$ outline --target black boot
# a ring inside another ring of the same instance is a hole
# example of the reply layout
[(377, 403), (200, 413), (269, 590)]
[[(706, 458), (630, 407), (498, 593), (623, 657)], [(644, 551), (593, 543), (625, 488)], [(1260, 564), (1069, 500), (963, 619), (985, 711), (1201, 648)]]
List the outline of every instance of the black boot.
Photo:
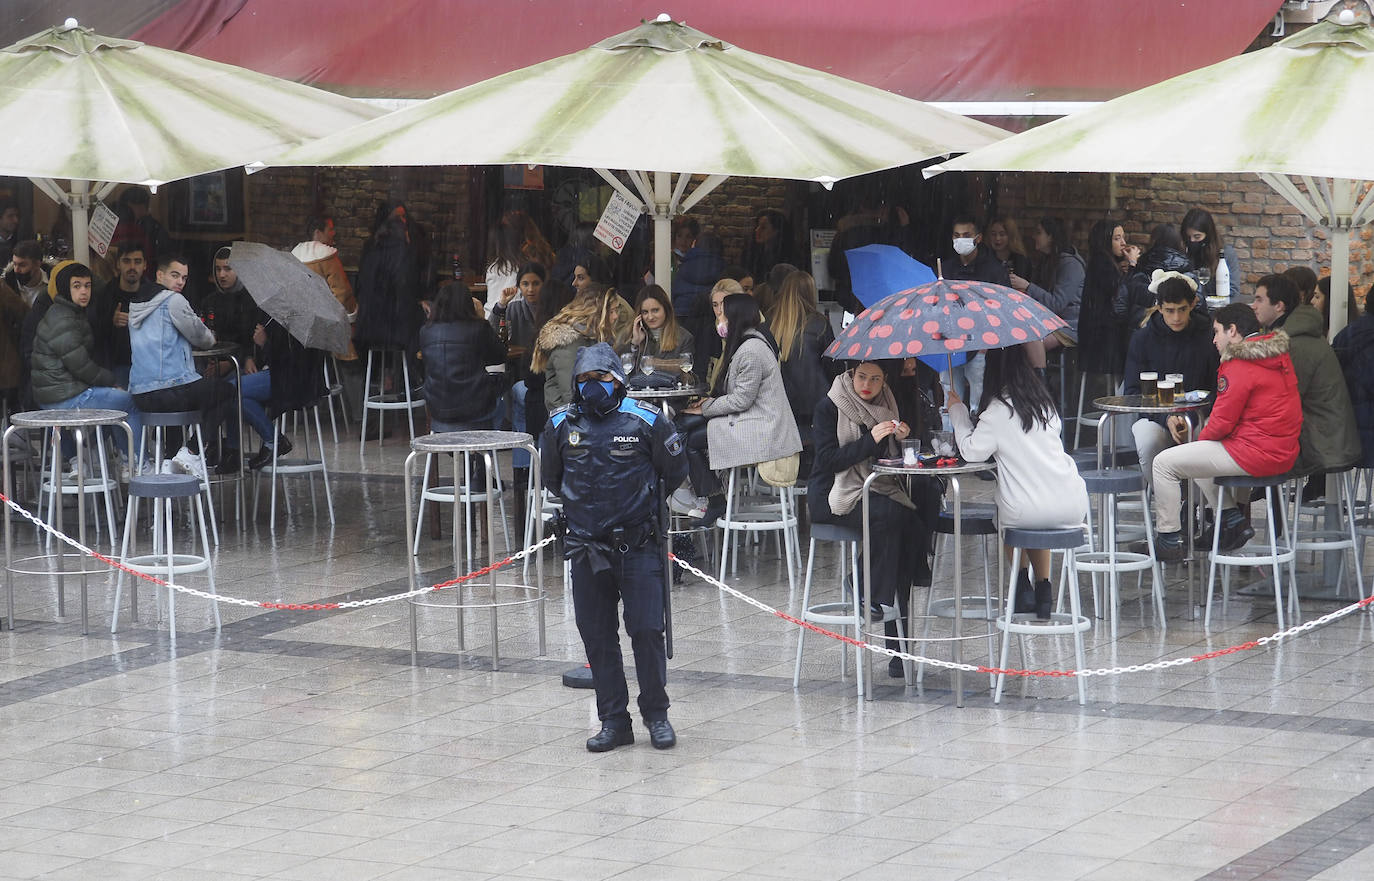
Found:
[(1041, 580), (1034, 583), (1034, 610), (1037, 620), (1048, 621), (1052, 619), (1053, 597), (1053, 589), (1049, 580)]
[(1014, 598), (1013, 612), (1019, 614), (1036, 612), (1035, 588), (1030, 577), (1029, 569), (1023, 568), (1019, 573)]
[(527, 497), (528, 491), (529, 467), (524, 468), (514, 467), (512, 473), (512, 480), (515, 496), (515, 518), (516, 532), (519, 542), (523, 546), (527, 543), (525, 533)]

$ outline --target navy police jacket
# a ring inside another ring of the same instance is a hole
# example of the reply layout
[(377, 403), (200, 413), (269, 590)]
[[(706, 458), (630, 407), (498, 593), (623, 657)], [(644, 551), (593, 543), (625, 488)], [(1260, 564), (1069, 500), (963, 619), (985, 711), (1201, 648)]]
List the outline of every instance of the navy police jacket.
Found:
[[(627, 398), (606, 403), (615, 405), (604, 415), (582, 401), (579, 391), (574, 386), (574, 402), (553, 412), (544, 432), (541, 447), (541, 473), (544, 486), (563, 500), (570, 546), (607, 542), (617, 529), (639, 532), (655, 523), (658, 513), (658, 482), (661, 477), (672, 491), (686, 478), (687, 464), (683, 442), (672, 424), (655, 408)], [(623, 394), (622, 369), (613, 351), (604, 344), (580, 350), (575, 368), (579, 375), (591, 369), (604, 369), (622, 383), (616, 394)]]

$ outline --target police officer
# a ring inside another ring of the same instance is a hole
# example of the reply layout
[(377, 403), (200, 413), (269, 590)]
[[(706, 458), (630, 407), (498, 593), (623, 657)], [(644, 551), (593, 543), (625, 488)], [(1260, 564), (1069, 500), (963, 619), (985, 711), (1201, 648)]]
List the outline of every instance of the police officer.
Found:
[(552, 413), (541, 443), (543, 484), (563, 499), (566, 519), (566, 552), (571, 564), (575, 616), (592, 672), (602, 729), (585, 743), (590, 752), (603, 752), (634, 743), (617, 621), (618, 603), (623, 600), (625, 625), (633, 648), (639, 690), (638, 707), (655, 749), (673, 748), (677, 740), (667, 714), (663, 556), (656, 540), (659, 506), (659, 480), (676, 487), (686, 477), (687, 465), (680, 439), (671, 423), (653, 408), (625, 398), (625, 379), (619, 358), (607, 343), (581, 348), (575, 359), (573, 402)]

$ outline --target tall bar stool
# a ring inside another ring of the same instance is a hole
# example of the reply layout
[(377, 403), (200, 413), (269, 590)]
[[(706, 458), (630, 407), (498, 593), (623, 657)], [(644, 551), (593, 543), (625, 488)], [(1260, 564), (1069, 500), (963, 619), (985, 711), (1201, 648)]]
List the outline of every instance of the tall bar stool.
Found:
[[(491, 568), (480, 581), (475, 579), (438, 594), (425, 594), (409, 599), (412, 663), (418, 663), (418, 608), (423, 607), (444, 609), (456, 613), (458, 650), (465, 651), (465, 614), (469, 611), (487, 611), (489, 616), (493, 671), (500, 666), (499, 610), (533, 605), (536, 611), (538, 652), (542, 656), (546, 651), (545, 610), (546, 593), (543, 587), (543, 556), (536, 554), (534, 583), (497, 582), (494, 542), (488, 540), (486, 565)], [(414, 545), (413, 518), (415, 464), (421, 456), (443, 453), (480, 455), (485, 460), (486, 494), (495, 494), (496, 452), (520, 447), (531, 453), (531, 480), (530, 505), (538, 504), (542, 494), (539, 482), (539, 455), (530, 434), (504, 431), (460, 431), (425, 435), (413, 440), (402, 474), (406, 509), (404, 513), (407, 546)], [(463, 513), (456, 495), (454, 505), (453, 572), (455, 578), (464, 575), (463, 530), (456, 526)], [(407, 561), (408, 577), (413, 589), (419, 589), (419, 558), (412, 556)], [(532, 545), (542, 541), (544, 521), (542, 516), (533, 519)], [(488, 537), (494, 532), (494, 507), (488, 504), (486, 512)]]
[[(1127, 552), (1119, 548), (1118, 504), (1121, 496), (1145, 491), (1144, 475), (1138, 468), (1080, 471), (1090, 496), (1100, 497), (1103, 516), (1100, 531), (1094, 528), (1092, 508), (1090, 503), (1088, 517), (1088, 539), (1093, 550), (1077, 553), (1075, 563), (1077, 571), (1092, 573), (1094, 605), (1100, 618), (1098, 575), (1105, 575), (1107, 594), (1105, 601), (1111, 624), (1111, 638), (1117, 639), (1120, 609), (1119, 582), (1121, 572), (1150, 572), (1154, 612), (1159, 622), (1164, 625), (1163, 581), (1155, 555), (1154, 533), (1152, 519), (1148, 514), (1143, 519), (1148, 554)], [(1074, 589), (1077, 583), (1070, 581), (1070, 589)]]
[(1074, 420), (1075, 426), (1073, 448), (1078, 449), (1080, 445), (1081, 429), (1084, 424), (1091, 426), (1100, 434), (1103, 420), (1109, 416), (1105, 413), (1084, 413), (1088, 385), (1091, 377), (1102, 376), (1108, 378), (1109, 394), (1114, 393), (1121, 380), (1116, 376), (1107, 374), (1087, 373), (1080, 372), (1080, 379), (1077, 412)]
[[(405, 351), (400, 346), (368, 349), (363, 388), (363, 400), (360, 439), (360, 455), (365, 449), (369, 411), (376, 411), (379, 423), (378, 446), (382, 444), (384, 417), (387, 411), (402, 410), (406, 412), (411, 441), (415, 439), (414, 411), (425, 406), (424, 398), (414, 394)], [(385, 391), (385, 383), (389, 372), (393, 374), (398, 360), (401, 368), (402, 390)], [(375, 362), (377, 368), (375, 388), (373, 382)]]
[[(1011, 636), (1015, 633), (1024, 646), (1024, 639), (1029, 636), (1071, 635), (1074, 641), (1076, 669), (1081, 670), (1086, 666), (1082, 634), (1091, 628), (1091, 620), (1082, 615), (1077, 584), (1076, 553), (1086, 543), (1083, 527), (1051, 529), (1031, 529), (1008, 527), (1003, 530), (1003, 543), (1014, 549), (1009, 570), (1008, 587), (1002, 613), (995, 622), (1002, 634), (999, 668), (1007, 669)], [(1013, 613), (1013, 602), (1023, 550), (1062, 550), (1064, 572), (1069, 584), (1070, 613), (1053, 612), (1049, 621), (1040, 621), (1031, 613)], [(1005, 673), (997, 673), (993, 702), (999, 704), (1005, 681)], [(1083, 677), (1076, 676), (1080, 706), (1087, 702)], [(1027, 693), (1028, 683), (1023, 678), (1023, 696)]]
[[(201, 424), (201, 415), (199, 411), (181, 411), (177, 412), (144, 412), (142, 436), (139, 440), (137, 462), (142, 463), (151, 451), (151, 462), (155, 471), (169, 452), (166, 436), (167, 429), (175, 427), (182, 429), (186, 441), (195, 438), (202, 452), (202, 463), (204, 452), (208, 448)], [(214, 510), (208, 471), (203, 468), (200, 474), (194, 475), (201, 485), (207, 507), (210, 511)], [(211, 516), (210, 523), (215, 545), (219, 546), (219, 534), (216, 520)]]
[(719, 580), (724, 581), (726, 574), (727, 558), (731, 563), (732, 571), (737, 571), (738, 557), (737, 542), (741, 536), (764, 532), (777, 532), (781, 534), (780, 548), (786, 560), (790, 592), (795, 590), (796, 557), (799, 543), (797, 534), (798, 522), (790, 487), (778, 488), (778, 502), (751, 503), (742, 496), (745, 478), (738, 466), (729, 470), (726, 511), (717, 521), (722, 530), (719, 575)]
[[(799, 616), (803, 621), (825, 627), (849, 628), (854, 639), (861, 639), (866, 622), (866, 614), (857, 585), (861, 583), (859, 571), (859, 548), (862, 542), (862, 530), (837, 524), (812, 523), (810, 533), (803, 592)], [(810, 603), (816, 542), (832, 542), (839, 545), (840, 596), (838, 600), (814, 604)], [(865, 672), (868, 666), (862, 656), (864, 649), (854, 646), (857, 694), (861, 697), (865, 692)], [(800, 688), (802, 660), (807, 627), (799, 630), (793, 685), (794, 689)], [(847, 675), (849, 646), (841, 644), (841, 679)]]
[[(982, 557), (984, 593), (981, 597), (975, 595), (965, 596), (962, 603), (962, 616), (964, 620), (996, 621), (1001, 596), (994, 596), (992, 572), (994, 555), (1000, 579), (1002, 559), (996, 548), (999, 530), (996, 524), (996, 508), (994, 504), (966, 503), (961, 505), (961, 536), (978, 538)], [(940, 511), (935, 530), (937, 536), (931, 573), (937, 576), (941, 560), (951, 553), (957, 555), (961, 549), (953, 547), (954, 525), (953, 511), (947, 509)], [(922, 640), (928, 639), (933, 618), (954, 618), (957, 605), (953, 596), (936, 598), (936, 590), (933, 583), (927, 594)], [(987, 638), (989, 659), (996, 657), (996, 633), (989, 627)], [(923, 685), (925, 668), (923, 664), (916, 673), (916, 685)], [(914, 622), (910, 622), (910, 626), (914, 631)], [(990, 686), (994, 682), (990, 673)]]
[[(1355, 489), (1354, 467), (1328, 472), (1319, 472), (1310, 476), (1324, 479), (1334, 477), (1338, 493), (1338, 499), (1335, 505), (1338, 519), (1346, 526), (1340, 529), (1328, 529), (1318, 524), (1317, 519), (1325, 517), (1327, 502), (1322, 501), (1311, 506), (1304, 506), (1301, 498), (1304, 478), (1295, 476), (1291, 486), (1293, 505), (1289, 521), (1293, 530), (1293, 548), (1296, 552), (1309, 551), (1318, 552), (1351, 550), (1357, 593), (1362, 589), (1363, 579), (1361, 538), (1357, 522), (1359, 511)], [(1301, 616), (1296, 580), (1290, 598), (1290, 615), (1296, 620)], [(1300, 523), (1303, 516), (1309, 516), (1310, 528), (1304, 529)], [(1344, 574), (1345, 556), (1342, 552), (1341, 574)]]
[[(500, 509), (500, 524), (505, 543), (505, 554), (511, 554), (511, 540), (504, 495), (504, 486), (498, 463), (494, 481), (495, 491), (494, 497), (475, 488), (473, 453), (464, 453), (453, 455), (454, 477), (459, 488), (457, 501), (464, 507), (463, 525), (466, 530), (467, 565), (471, 568), (474, 543), (474, 519), (471, 515), (473, 504), (498, 504)], [(412, 555), (417, 555), (426, 512), (425, 501), (452, 505), (455, 501), (455, 482), (441, 484), (439, 472), (434, 463), (435, 454), (427, 452), (415, 527), (415, 538), (411, 550)], [(493, 541), (495, 536), (488, 536), (488, 541)], [(431, 473), (435, 475), (431, 484)]]
[[(129, 497), (120, 554), (122, 564), (138, 572), (158, 577), (174, 585), (178, 577), (204, 571), (208, 582), (208, 593), (216, 594), (211, 547), (206, 526), (206, 507), (201, 497), (201, 484), (194, 476), (181, 474), (148, 474), (132, 477), (129, 486)], [(175, 552), (173, 502), (177, 499), (185, 499), (192, 505), (200, 539), (200, 554), (179, 554)], [(153, 501), (152, 554), (135, 555), (139, 505), (141, 498)], [(110, 632), (117, 633), (121, 596), (126, 573), (121, 570), (117, 577)], [(167, 588), (169, 630), (172, 640), (176, 638), (176, 590)], [(137, 597), (139, 579), (132, 579), (130, 585), (130, 620), (136, 624), (138, 618)], [(216, 632), (221, 629), (219, 603), (213, 600), (211, 606)]]
[[(272, 458), (259, 471), (254, 483), (253, 518), (257, 518), (260, 481), (264, 475), (271, 481), (271, 495), (269, 528), (274, 531), (277, 506), (278, 478), (281, 478), (283, 499), (289, 516), (291, 512), (290, 496), (285, 491), (285, 479), (293, 477), (306, 477), (309, 483), (312, 510), (316, 505), (314, 477), (318, 473), (322, 479), (330, 525), (334, 525), (335, 521), (319, 412), (320, 399), (307, 405), (280, 413), (273, 422), (273, 429), (279, 439), (283, 436), (287, 419), (299, 413), (304, 437), (299, 449), (301, 455), (294, 457), (279, 457), (278, 444), (274, 445)], [(314, 439), (318, 458), (309, 458), (313, 422)]]
[(1229, 591), (1230, 571), (1232, 567), (1271, 567), (1277, 622), (1280, 630), (1285, 628), (1284, 608), (1280, 567), (1288, 563), (1290, 574), (1290, 594), (1296, 591), (1296, 554), (1291, 541), (1292, 532), (1286, 530), (1286, 535), (1290, 537), (1287, 544), (1279, 545), (1274, 519), (1274, 511), (1282, 511), (1282, 506), (1275, 508), (1275, 493), (1288, 479), (1287, 474), (1264, 477), (1243, 475), (1219, 477), (1213, 479), (1220, 492), (1229, 489), (1251, 490), (1261, 487), (1265, 490), (1265, 505), (1268, 548), (1248, 544), (1243, 548), (1221, 553), (1219, 546), (1222, 519), (1219, 511), (1211, 549), (1204, 621), (1204, 629), (1209, 630), (1217, 568), (1222, 566), (1222, 615), (1226, 613)]
[[(81, 554), (64, 551), (60, 546), (57, 552), (15, 559), (13, 551), (13, 522), (6, 511), (3, 521), (6, 558), (6, 618), (10, 630), (14, 629), (14, 574), (56, 577), (58, 618), (65, 618), (65, 576), (74, 575), (80, 577), (82, 634), (88, 633), (88, 576), (105, 574), (108, 570), (102, 564), (97, 568)], [(101, 409), (52, 409), (10, 414), (10, 424), (0, 436), (0, 455), (3, 459), (3, 483), (5, 497), (14, 499), (10, 440), (16, 431), (31, 429), (46, 431), (54, 449), (53, 480), (60, 479), (60, 429), (86, 429), (107, 426), (124, 431), (131, 449), (134, 441), (124, 411)], [(84, 471), (78, 470), (77, 477), (78, 542), (86, 545), (86, 493), (80, 491), (84, 483)], [(63, 506), (56, 503), (55, 530), (64, 532)], [(76, 443), (78, 459), (84, 451), (84, 432), (76, 431)], [(69, 559), (80, 560), (81, 569), (69, 569)]]
[[(39, 472), (38, 515), (50, 527), (55, 526), (55, 511), (63, 505), (66, 497), (78, 494), (101, 497), (108, 527), (102, 531), (99, 510), (95, 511), (94, 522), (98, 538), (103, 532), (108, 534), (110, 547), (113, 551), (117, 542), (115, 512), (121, 505), (120, 485), (115, 475), (110, 473), (103, 431), (98, 427), (93, 431), (95, 443), (90, 442), (91, 428), (68, 429), (58, 428), (48, 429), (50, 442), (44, 442)], [(84, 442), (73, 460), (82, 471), (81, 482), (66, 479), (61, 470), (60, 440), (62, 432), (69, 430), (81, 435)], [(51, 547), (52, 537), (49, 532), (44, 543)]]
[(338, 445), (338, 431), (335, 413), (336, 404), (339, 411), (339, 417), (344, 424), (346, 432), (350, 427), (348, 412), (348, 397), (339, 373), (338, 360), (334, 355), (327, 355), (322, 361), (325, 386), (327, 393), (326, 399), (334, 444)]

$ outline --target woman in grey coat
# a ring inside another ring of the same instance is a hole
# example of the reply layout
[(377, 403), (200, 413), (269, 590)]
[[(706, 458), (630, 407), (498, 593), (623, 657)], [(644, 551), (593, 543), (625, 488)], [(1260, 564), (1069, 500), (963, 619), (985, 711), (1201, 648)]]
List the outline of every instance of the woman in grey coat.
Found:
[[(747, 294), (733, 294), (722, 301), (726, 328), (725, 347), (710, 397), (703, 398), (684, 411), (706, 417), (706, 445), (711, 470), (721, 470), (783, 458), (802, 451), (802, 443), (786, 394), (776, 351), (765, 335), (758, 330), (762, 322), (757, 302)], [(709, 524), (725, 512), (724, 492), (718, 489), (709, 494), (705, 522)], [(699, 433), (694, 432), (688, 436), (689, 456)]]

